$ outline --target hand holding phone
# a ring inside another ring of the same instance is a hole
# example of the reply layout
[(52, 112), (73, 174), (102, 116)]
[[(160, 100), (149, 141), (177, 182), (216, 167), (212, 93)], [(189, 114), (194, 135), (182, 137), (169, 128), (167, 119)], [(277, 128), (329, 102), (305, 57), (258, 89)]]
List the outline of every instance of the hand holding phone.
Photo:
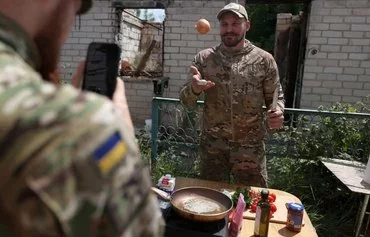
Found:
[(113, 102), (122, 113), (122, 118), (131, 130), (134, 132), (134, 128), (129, 111), (125, 93), (124, 84), (122, 80), (117, 79), (120, 57), (120, 48), (116, 44), (104, 43), (96, 43), (94, 42), (89, 45), (85, 65), (82, 89), (95, 92), (106, 96), (113, 100)]
[(93, 42), (89, 44), (85, 65), (82, 89), (94, 92), (100, 94), (104, 95), (112, 99), (115, 89), (117, 80), (120, 57), (120, 49), (117, 44), (109, 43), (103, 43)]

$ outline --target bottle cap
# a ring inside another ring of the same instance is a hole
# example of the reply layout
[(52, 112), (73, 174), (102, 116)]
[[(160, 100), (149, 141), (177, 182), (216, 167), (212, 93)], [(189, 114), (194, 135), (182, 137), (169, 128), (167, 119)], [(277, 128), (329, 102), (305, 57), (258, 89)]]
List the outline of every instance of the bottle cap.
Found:
[(302, 211), (304, 210), (304, 206), (302, 204), (298, 203), (289, 203), (288, 206), (288, 208), (294, 211)]
[(269, 190), (264, 188), (263, 190), (262, 188), (261, 194), (262, 199), (263, 198), (267, 198), (269, 194)]

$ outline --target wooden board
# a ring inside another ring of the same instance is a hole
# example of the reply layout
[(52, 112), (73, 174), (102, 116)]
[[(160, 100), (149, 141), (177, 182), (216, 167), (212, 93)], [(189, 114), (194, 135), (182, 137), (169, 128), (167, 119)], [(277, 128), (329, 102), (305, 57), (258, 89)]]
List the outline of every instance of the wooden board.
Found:
[(370, 185), (363, 181), (365, 175), (366, 165), (362, 163), (354, 161), (350, 161), (337, 159), (324, 159), (324, 157), (321, 161), (343, 184), (353, 192), (361, 193), (363, 194), (370, 195)]
[[(289, 230), (285, 227), (285, 222), (283, 223), (270, 222), (269, 231), (269, 237), (318, 237), (315, 229), (312, 224), (305, 210), (303, 217), (304, 221), (304, 227), (299, 233), (293, 232)], [(206, 187), (215, 189), (221, 191), (227, 190), (228, 192), (232, 192), (238, 187), (240, 187), (240, 185), (229, 184), (221, 182), (188, 178), (180, 177), (176, 177), (176, 184), (175, 188), (178, 189), (184, 187)], [(241, 236), (249, 237), (253, 237), (254, 224), (254, 220), (245, 217), (243, 221), (243, 226)], [(287, 200), (293, 200), (296, 202), (301, 203), (298, 198), (291, 194), (281, 190), (269, 189), (270, 191), (275, 193), (278, 201), (281, 198)], [(251, 188), (255, 190), (259, 190), (256, 186)]]
[[(289, 195), (284, 195), (287, 193), (283, 192), (276, 192), (276, 199), (274, 203), (277, 207), (277, 211), (275, 212), (270, 220), (270, 222), (277, 223), (285, 224), (287, 220), (287, 209), (285, 205), (286, 203), (293, 202), (301, 203), (299, 199), (294, 196), (293, 197), (290, 193)], [(257, 214), (250, 211), (252, 210), (248, 209), (244, 212), (243, 217), (246, 219), (255, 219), (255, 214)], [(257, 190), (253, 188), (254, 190), (258, 191), (260, 190)]]

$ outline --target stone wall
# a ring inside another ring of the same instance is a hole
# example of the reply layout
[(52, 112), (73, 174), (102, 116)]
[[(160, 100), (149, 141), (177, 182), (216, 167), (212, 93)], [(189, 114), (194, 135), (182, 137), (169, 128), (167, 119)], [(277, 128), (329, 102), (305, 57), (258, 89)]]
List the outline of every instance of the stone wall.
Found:
[(336, 102), (355, 102), (361, 100), (370, 93), (370, 1), (366, 0), (314, 0), (312, 3), (311, 15), (309, 21), (308, 43), (307, 47), (301, 104), (301, 108), (315, 108), (320, 105), (329, 106)]
[(143, 27), (142, 21), (132, 15), (136, 13), (134, 11), (124, 10), (122, 13), (121, 26), (119, 38), (120, 43), (122, 51), (121, 56), (121, 60), (126, 60), (132, 63), (135, 60), (136, 56), (140, 49), (140, 44), (141, 34)]

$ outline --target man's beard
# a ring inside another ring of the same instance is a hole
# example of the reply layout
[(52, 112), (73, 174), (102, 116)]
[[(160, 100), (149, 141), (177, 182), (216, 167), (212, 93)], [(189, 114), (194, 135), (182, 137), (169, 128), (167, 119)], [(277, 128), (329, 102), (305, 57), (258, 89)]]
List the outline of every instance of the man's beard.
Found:
[(234, 47), (238, 45), (243, 39), (244, 41), (244, 35), (242, 35), (238, 38), (231, 40), (227, 40), (226, 38), (230, 36), (233, 36), (234, 37), (238, 35), (234, 34), (226, 33), (221, 36), (221, 39), (224, 45), (228, 47)]

